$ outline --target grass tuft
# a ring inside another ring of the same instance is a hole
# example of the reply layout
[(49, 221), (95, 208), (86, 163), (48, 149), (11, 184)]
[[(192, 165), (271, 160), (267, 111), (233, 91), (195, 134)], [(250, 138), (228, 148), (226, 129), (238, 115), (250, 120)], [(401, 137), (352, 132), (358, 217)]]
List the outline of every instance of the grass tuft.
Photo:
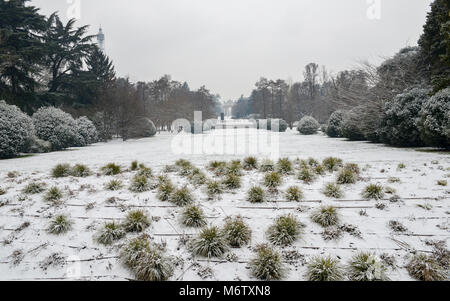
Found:
[(384, 196), (384, 188), (382, 185), (378, 184), (368, 184), (370, 185), (366, 186), (362, 193), (362, 196), (366, 199), (370, 199), (379, 200), (383, 198)]
[(51, 187), (47, 192), (44, 197), (45, 200), (52, 203), (56, 204), (60, 203), (61, 199), (62, 199), (63, 195), (62, 191), (57, 187)]
[(282, 158), (278, 160), (277, 165), (277, 171), (281, 174), (285, 174), (283, 175), (289, 174), (293, 171), (292, 162), (288, 159), (290, 158)]
[(348, 276), (351, 281), (389, 281), (387, 274), (386, 276), (387, 269), (379, 258), (374, 254), (363, 252), (361, 252), (352, 257), (348, 267)]
[(213, 226), (208, 228), (204, 228), (197, 237), (192, 240), (190, 247), (193, 253), (197, 255), (203, 256), (208, 258), (215, 257), (220, 257), (228, 251), (228, 247), (226, 242), (225, 235), (220, 231), (218, 227)]
[(286, 246), (290, 245), (298, 239), (302, 233), (302, 225), (298, 221), (294, 215), (288, 214), (290, 215), (281, 216), (276, 219), (274, 224), (270, 226), (267, 232), (267, 236), (269, 241), (273, 244), (279, 246)]
[(300, 171), (297, 178), (302, 181), (306, 184), (311, 184), (315, 179), (315, 175), (314, 175), (309, 168), (305, 167), (302, 167)]
[(248, 225), (244, 221), (242, 217), (238, 216), (234, 218), (227, 218), (224, 226), (223, 230), (222, 230), (226, 240), (231, 247), (235, 248), (239, 248), (243, 246), (248, 244), (251, 238), (252, 231)]
[(117, 191), (121, 189), (122, 189), (123, 185), (122, 181), (114, 179), (105, 184), (105, 189), (112, 191)]
[(254, 170), (258, 169), (258, 159), (255, 157), (248, 157), (244, 159), (243, 166), (244, 170), (251, 171), (249, 170)]
[(184, 187), (174, 190), (172, 194), (170, 196), (170, 201), (178, 206), (182, 207), (191, 204), (193, 201), (193, 196), (191, 192), (188, 187), (184, 186)]
[(342, 168), (343, 163), (342, 159), (333, 157), (328, 157), (323, 160), (322, 164), (327, 171), (332, 172), (337, 171), (341, 166)]
[(337, 178), (336, 180), (337, 184), (355, 184), (357, 181), (357, 175), (353, 170), (344, 168), (338, 173)]
[(262, 172), (271, 172), (275, 171), (275, 165), (273, 161), (269, 159), (265, 159), (261, 162), (259, 170)]
[(326, 257), (317, 257), (313, 258), (311, 262), (308, 264), (307, 269), (306, 278), (307, 276), (308, 281), (342, 281), (344, 278), (344, 269), (340, 266), (339, 260), (331, 258), (330, 255)]
[(57, 215), (51, 222), (48, 227), (47, 230), (48, 233), (57, 235), (64, 234), (71, 230), (73, 222), (69, 220), (68, 216), (62, 215)]
[(141, 210), (135, 210), (130, 212), (129, 212), (124, 221), (122, 225), (125, 231), (130, 232), (141, 232), (143, 231), (150, 226), (151, 222), (149, 218), (145, 212)]
[(241, 188), (241, 178), (238, 176), (233, 174), (229, 174), (227, 175), (226, 175), (222, 182), (223, 186), (227, 189), (231, 190), (235, 190)]
[(250, 189), (247, 194), (247, 201), (251, 202), (252, 203), (263, 203), (265, 200), (265, 194), (264, 190), (260, 187), (259, 186), (255, 186), (251, 188)]
[(303, 193), (301, 189), (299, 187), (295, 186), (292, 186), (288, 188), (285, 195), (286, 199), (287, 200), (291, 202), (298, 202), (302, 200), (303, 198)]
[(31, 182), (33, 183), (29, 183), (22, 191), (23, 193), (28, 194), (38, 194), (43, 192), (44, 191), (45, 191), (46, 184), (45, 183)]
[(181, 218), (182, 224), (188, 227), (198, 228), (203, 227), (207, 225), (206, 218), (203, 211), (199, 206), (193, 205), (189, 205), (183, 210)]
[(442, 281), (446, 280), (448, 276), (447, 272), (443, 268), (433, 257), (425, 254), (420, 253), (414, 255), (407, 265), (407, 269), (410, 275), (414, 278), (421, 281)]
[(150, 186), (148, 178), (144, 175), (141, 175), (137, 174), (132, 180), (130, 188), (130, 191), (137, 193), (141, 193), (150, 190)]
[(262, 245), (258, 247), (257, 252), (256, 258), (252, 259), (249, 264), (249, 267), (253, 276), (257, 278), (257, 279), (269, 281), (276, 280), (281, 280), (286, 273), (286, 269), (283, 264), (281, 255), (274, 249), (266, 245)]
[(157, 189), (157, 197), (160, 201), (165, 202), (170, 201), (171, 196), (174, 191), (175, 191), (175, 187), (174, 186), (170, 180), (168, 180), (168, 181), (160, 183)]
[(344, 193), (341, 188), (340, 185), (333, 183), (327, 183), (324, 188), (322, 192), (324, 195), (330, 198), (340, 199), (341, 198), (344, 196)]
[(208, 181), (206, 185), (206, 192), (209, 199), (212, 200), (220, 196), (223, 192), (222, 186), (220, 182), (213, 180), (209, 181)]
[(276, 190), (282, 183), (282, 179), (280, 173), (276, 172), (269, 172), (271, 173), (267, 173), (264, 177), (264, 186), (271, 190)]
[(340, 217), (338, 212), (336, 208), (332, 206), (323, 206), (319, 208), (312, 212), (311, 216), (311, 220), (316, 223), (322, 226), (323, 227), (327, 227), (334, 226), (338, 225), (340, 221)]
[(53, 178), (60, 178), (67, 177), (71, 175), (71, 166), (68, 164), (58, 164), (53, 168), (51, 173)]
[(75, 177), (78, 177), (83, 178), (92, 175), (92, 171), (85, 165), (81, 164), (77, 164), (72, 168), (71, 173), (71, 175)]
[(113, 222), (109, 223), (106, 223), (99, 231), (96, 238), (96, 241), (101, 244), (106, 245), (110, 245), (115, 241), (122, 239), (125, 235), (125, 232), (123, 228), (120, 224)]
[(120, 166), (113, 163), (110, 163), (101, 168), (101, 169), (104, 174), (105, 175), (109, 176), (113, 175), (117, 175), (121, 173), (122, 171), (121, 167)]

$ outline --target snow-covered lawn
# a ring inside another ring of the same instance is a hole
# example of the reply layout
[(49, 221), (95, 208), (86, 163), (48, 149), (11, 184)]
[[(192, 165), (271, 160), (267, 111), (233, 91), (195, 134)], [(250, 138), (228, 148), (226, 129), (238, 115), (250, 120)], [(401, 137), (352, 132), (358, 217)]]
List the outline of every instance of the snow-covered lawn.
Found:
[[(203, 188), (190, 186), (207, 215), (209, 224), (221, 226), (226, 216), (242, 215), (253, 231), (250, 246), (229, 251), (236, 255), (237, 261), (228, 261), (232, 256), (216, 259), (194, 257), (180, 241), (198, 232), (182, 226), (179, 221), (181, 208), (157, 200), (155, 191), (132, 193), (127, 189), (134, 174), (131, 170), (116, 176), (100, 176), (100, 168), (108, 163), (113, 162), (128, 168), (134, 159), (152, 168), (155, 174), (159, 174), (165, 165), (172, 164), (179, 158), (187, 159), (204, 170), (209, 161), (243, 159), (247, 155), (174, 155), (171, 146), (173, 135), (162, 134), (152, 138), (125, 142), (117, 141), (97, 144), (83, 148), (0, 161), (0, 187), (7, 192), (0, 197), (0, 280), (65, 279), (73, 274), (84, 280), (125, 280), (133, 277), (129, 271), (118, 262), (120, 246), (136, 234), (131, 234), (108, 248), (92, 240), (98, 229), (107, 221), (122, 220), (130, 209), (143, 208), (151, 215), (153, 222), (146, 231), (155, 241), (167, 243), (167, 255), (177, 257), (178, 265), (171, 280), (201, 280), (202, 276), (212, 280), (252, 280), (246, 263), (255, 256), (253, 250), (256, 245), (267, 242), (265, 232), (276, 217), (283, 214), (292, 213), (306, 226), (304, 235), (291, 247), (279, 248), (288, 263), (289, 271), (286, 280), (304, 280), (306, 264), (313, 255), (338, 255), (344, 265), (356, 251), (367, 250), (380, 255), (384, 253), (394, 256), (397, 267), (388, 269), (391, 280), (411, 280), (404, 265), (413, 250), (431, 252), (428, 240), (449, 241), (450, 187), (437, 185), (438, 180), (450, 180), (450, 157), (448, 153), (428, 152), (390, 147), (363, 142), (350, 142), (339, 139), (331, 139), (321, 135), (303, 136), (292, 130), (280, 135), (280, 157), (307, 159), (312, 157), (320, 161), (329, 156), (339, 157), (346, 162), (358, 163), (362, 170), (361, 180), (353, 185), (345, 186), (345, 196), (340, 200), (329, 199), (320, 192), (326, 183), (334, 181), (336, 173), (320, 177), (310, 185), (303, 184), (295, 175), (284, 176), (280, 194), (264, 204), (251, 204), (245, 200), (247, 190), (254, 185), (261, 185), (264, 174), (256, 171), (244, 173), (242, 188), (235, 193), (225, 193), (220, 201), (208, 201)], [(338, 240), (325, 241), (322, 236), (323, 228), (310, 220), (311, 210), (323, 204), (331, 204), (339, 209), (343, 223), (356, 226), (362, 232), (362, 239), (346, 233)], [(46, 182), (48, 188), (56, 186), (64, 190), (64, 204), (58, 207), (51, 206), (43, 200), (43, 194), (25, 195), (20, 191), (32, 181)], [(70, 177), (59, 179), (51, 178), (51, 169), (58, 163), (85, 164), (96, 173), (86, 178)], [(371, 183), (377, 183), (394, 188), (401, 199), (394, 203), (387, 194), (385, 201), (363, 200), (361, 193), (364, 187)], [(45, 230), (52, 216), (64, 212), (74, 221), (73, 230), (62, 236), (49, 235)], [(301, 202), (286, 202), (283, 193), (291, 185), (301, 186), (306, 198)], [(121, 179), (125, 185), (121, 191), (106, 191), (103, 184), (114, 178)], [(387, 224), (392, 220), (401, 222), (409, 231), (395, 234)], [(179, 187), (187, 183), (186, 179), (173, 173), (168, 175)], [(387, 183), (390, 177), (400, 178), (400, 183)], [(20, 175), (10, 179), (8, 172), (17, 171)], [(255, 135), (264, 135), (264, 131), (255, 131)], [(397, 169), (401, 162), (406, 168)], [(86, 207), (94, 202), (92, 210)], [(360, 215), (363, 210), (368, 215)]]

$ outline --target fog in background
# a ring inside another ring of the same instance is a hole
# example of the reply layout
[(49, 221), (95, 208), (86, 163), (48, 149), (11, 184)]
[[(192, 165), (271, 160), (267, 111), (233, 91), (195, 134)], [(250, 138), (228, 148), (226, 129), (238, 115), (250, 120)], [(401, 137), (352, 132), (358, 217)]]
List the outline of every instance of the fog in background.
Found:
[(90, 33), (96, 34), (100, 23), (106, 36), (106, 53), (113, 59), (118, 76), (130, 76), (132, 81), (152, 81), (165, 74), (169, 74), (178, 81), (187, 81), (195, 89), (203, 85), (222, 96), (222, 100), (237, 99), (241, 94), (248, 95), (256, 81), (261, 77), (301, 80), (304, 65), (314, 61), (334, 72), (355, 67), (360, 60), (369, 60), (375, 63), (388, 56), (392, 55), (402, 47), (416, 45), (432, 0), (221, 0), (33, 0), (31, 4), (41, 8), (41, 13), (48, 15), (57, 10), (65, 22), (68, 16), (80, 16), (78, 25), (91, 24)]

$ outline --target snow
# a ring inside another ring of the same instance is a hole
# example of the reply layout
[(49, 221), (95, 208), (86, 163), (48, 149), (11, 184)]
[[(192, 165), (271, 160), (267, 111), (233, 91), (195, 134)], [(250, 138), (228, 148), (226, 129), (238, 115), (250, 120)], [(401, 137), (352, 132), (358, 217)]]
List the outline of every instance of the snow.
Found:
[[(450, 157), (447, 153), (418, 151), (414, 149), (404, 149), (363, 142), (349, 142), (342, 139), (331, 139), (322, 135), (302, 136), (295, 130), (279, 133), (280, 157), (307, 159), (311, 157), (321, 160), (330, 156), (340, 157), (346, 162), (358, 163), (362, 169), (362, 181), (345, 187), (345, 197), (341, 200), (334, 200), (324, 197), (321, 190), (325, 184), (334, 180), (337, 173), (320, 177), (310, 185), (302, 184), (294, 175), (285, 177), (280, 191), (284, 192), (289, 186), (298, 185), (304, 190), (305, 200), (299, 203), (285, 201), (282, 193), (265, 204), (251, 204), (245, 200), (246, 191), (253, 185), (261, 185), (264, 174), (256, 171), (246, 172), (243, 178), (243, 188), (234, 193), (226, 193), (221, 200), (208, 201), (204, 189), (190, 186), (199, 204), (203, 207), (210, 224), (222, 226), (226, 216), (242, 215), (253, 231), (250, 246), (230, 251), (238, 256), (238, 262), (229, 262), (225, 259), (194, 258), (179, 239), (184, 235), (195, 235), (197, 231), (182, 226), (179, 220), (182, 209), (157, 200), (155, 191), (136, 194), (127, 189), (133, 176), (132, 171), (116, 176), (97, 175), (103, 165), (113, 162), (128, 168), (134, 159), (152, 168), (156, 174), (180, 158), (188, 159), (197, 166), (204, 168), (210, 160), (243, 159), (247, 154), (232, 155), (208, 154), (174, 154), (172, 147), (174, 139), (197, 142), (226, 133), (236, 136), (250, 136), (249, 141), (258, 137), (265, 139), (268, 132), (244, 129), (210, 131), (204, 135), (191, 135), (184, 133), (178, 136), (165, 133), (149, 138), (124, 142), (118, 140), (34, 156), (0, 161), (0, 187), (7, 191), (0, 199), (0, 230), (0, 280), (58, 280), (71, 279), (94, 280), (126, 280), (132, 278), (131, 273), (118, 262), (119, 249), (133, 234), (109, 247), (98, 244), (92, 239), (104, 222), (124, 219), (127, 209), (145, 209), (153, 218), (152, 226), (145, 231), (157, 242), (167, 242), (167, 255), (178, 257), (179, 263), (171, 280), (202, 280), (198, 271), (207, 266), (214, 270), (210, 280), (254, 280), (245, 266), (254, 255), (253, 248), (258, 244), (267, 242), (264, 233), (277, 216), (292, 213), (306, 226), (304, 236), (292, 246), (277, 249), (281, 251), (298, 251), (303, 258), (286, 264), (290, 271), (286, 280), (303, 280), (309, 256), (320, 255), (339, 256), (344, 265), (356, 251), (363, 250), (394, 255), (397, 261), (397, 269), (388, 269), (391, 280), (411, 280), (404, 266), (412, 250), (431, 251), (425, 240), (448, 240), (450, 188), (436, 185), (438, 180), (448, 179), (450, 172)], [(356, 225), (363, 234), (362, 240), (346, 233), (339, 241), (325, 241), (321, 235), (323, 229), (308, 218), (315, 207), (329, 204), (338, 207), (344, 224)], [(42, 194), (23, 197), (21, 190), (32, 181), (46, 182), (47, 188), (57, 186), (65, 191), (65, 204), (57, 208), (45, 203)], [(388, 200), (366, 201), (359, 195), (368, 183), (379, 183), (396, 189), (401, 200), (394, 204)], [(58, 163), (87, 164), (95, 174), (86, 178), (74, 178), (52, 179), (50, 170)], [(52, 216), (65, 212), (74, 222), (73, 230), (62, 236), (49, 235), (45, 230)], [(102, 186), (113, 178), (123, 179), (126, 188), (119, 191), (106, 191)], [(393, 233), (388, 226), (389, 220), (398, 220), (409, 229), (406, 233)], [(19, 249), (23, 255), (22, 261), (14, 266), (12, 254)], [(168, 175), (179, 186), (187, 183), (185, 179), (175, 174)], [(388, 183), (389, 176), (401, 178), (401, 183)], [(8, 178), (7, 173), (16, 170), (20, 175), (16, 178)], [(387, 205), (384, 211), (374, 207), (379, 201)], [(431, 211), (420, 208), (417, 204), (431, 204)], [(20, 231), (15, 230), (25, 222), (29, 222), (30, 226)], [(94, 208), (88, 211), (85, 206), (95, 202)], [(407, 168), (398, 170), (398, 163), (404, 163)], [(366, 210), (368, 216), (360, 216), (360, 210)], [(265, 158), (267, 154), (260, 154), (259, 159)], [(106, 201), (114, 196), (115, 202)]]

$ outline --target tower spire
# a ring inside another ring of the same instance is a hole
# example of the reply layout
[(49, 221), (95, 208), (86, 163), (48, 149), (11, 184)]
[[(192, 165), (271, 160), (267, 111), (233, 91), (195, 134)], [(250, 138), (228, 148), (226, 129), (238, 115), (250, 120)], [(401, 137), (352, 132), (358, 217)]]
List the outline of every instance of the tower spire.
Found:
[(100, 25), (98, 34), (97, 35), (97, 43), (100, 50), (103, 51), (105, 50), (105, 46), (104, 44), (105, 40), (105, 36), (102, 29), (101, 25)]

